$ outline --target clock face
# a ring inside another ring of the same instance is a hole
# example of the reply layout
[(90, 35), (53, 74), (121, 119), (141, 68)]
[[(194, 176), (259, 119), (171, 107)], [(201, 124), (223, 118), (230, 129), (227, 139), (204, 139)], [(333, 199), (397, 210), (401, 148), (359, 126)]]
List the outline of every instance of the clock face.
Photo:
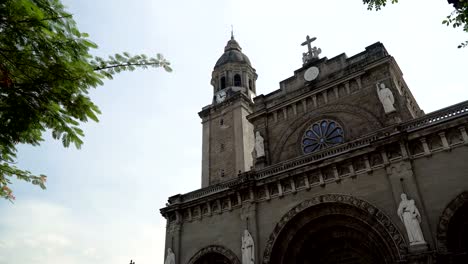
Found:
[(226, 98), (226, 92), (223, 90), (219, 91), (216, 95), (216, 102), (219, 103), (223, 102)]
[(319, 69), (316, 67), (314, 66), (307, 69), (304, 74), (304, 79), (307, 81), (311, 81), (315, 79), (316, 79), (319, 74)]

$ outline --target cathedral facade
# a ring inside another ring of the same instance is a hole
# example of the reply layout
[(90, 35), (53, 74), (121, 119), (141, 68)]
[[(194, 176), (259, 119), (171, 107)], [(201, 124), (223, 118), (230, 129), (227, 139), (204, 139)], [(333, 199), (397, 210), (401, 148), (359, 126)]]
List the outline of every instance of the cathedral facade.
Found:
[(232, 36), (212, 72), (213, 99), (199, 113), (203, 128), (202, 161), (202, 188), (189, 193), (172, 196), (160, 213), (167, 219), (166, 240), (166, 262), (181, 264), (215, 264), (374, 263), (468, 263), (468, 101), (426, 114), (421, 110), (406, 83), (396, 62), (381, 43), (371, 44), (362, 52), (351, 57), (342, 54), (332, 58), (320, 57), (320, 49), (311, 46), (312, 37), (302, 44), (309, 49), (303, 55), (303, 65), (289, 78), (280, 82), (280, 89), (265, 95), (257, 95), (256, 71), (236, 40)]

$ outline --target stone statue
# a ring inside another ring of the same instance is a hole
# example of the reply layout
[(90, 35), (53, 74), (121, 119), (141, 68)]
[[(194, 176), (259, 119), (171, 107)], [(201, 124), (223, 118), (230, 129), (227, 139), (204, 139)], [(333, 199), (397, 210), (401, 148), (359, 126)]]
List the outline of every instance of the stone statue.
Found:
[(242, 238), (242, 264), (254, 264), (255, 258), (255, 248), (253, 239), (251, 235), (247, 229), (245, 229)]
[(377, 88), (377, 92), (379, 99), (381, 102), (384, 108), (385, 113), (387, 114), (396, 111), (396, 110), (393, 104), (394, 104), (394, 98), (393, 94), (390, 89), (386, 87), (384, 83), (378, 83), (376, 84)]
[(303, 53), (302, 60), (303, 60), (303, 64), (306, 64), (309, 60), (309, 58), (308, 53)]
[(321, 53), (321, 49), (316, 47), (313, 47), (312, 49), (311, 43), (316, 40), (316, 37), (310, 38), (307, 34), (306, 41), (301, 44), (301, 46), (306, 46), (307, 44), (308, 51), (305, 53), (303, 53), (303, 58), (302, 56), (303, 63), (304, 65), (314, 60), (319, 58), (319, 54)]
[(399, 205), (397, 213), (404, 225), (406, 229), (410, 244), (411, 245), (425, 244), (426, 243), (424, 239), (422, 231), (420, 227), (421, 217), (420, 213), (415, 205), (414, 200), (408, 200), (406, 194), (402, 192), (401, 197), (401, 201)]
[(261, 136), (259, 131), (257, 131), (255, 135), (255, 148), (256, 156), (257, 158), (265, 156), (264, 144), (264, 140), (262, 136)]
[(322, 52), (320, 48), (314, 47), (313, 47), (311, 51), (311, 54), (312, 58), (317, 59), (319, 58), (319, 54)]
[(169, 248), (167, 250), (167, 254), (164, 264), (175, 264), (175, 255), (172, 250), (173, 249)]

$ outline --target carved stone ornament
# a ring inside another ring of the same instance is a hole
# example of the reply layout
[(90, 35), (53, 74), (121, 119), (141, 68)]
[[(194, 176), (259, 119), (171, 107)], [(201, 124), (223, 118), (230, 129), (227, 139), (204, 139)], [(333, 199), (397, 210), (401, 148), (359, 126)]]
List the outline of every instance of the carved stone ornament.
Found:
[(175, 264), (175, 255), (170, 247), (169, 249), (168, 247), (167, 252), (166, 258), (164, 264)]
[(257, 158), (265, 156), (264, 143), (264, 139), (261, 135), (259, 131), (257, 131), (255, 135), (255, 148), (256, 156)]
[(382, 82), (376, 84), (376, 88), (379, 100), (380, 100), (383, 106), (385, 113), (388, 114), (396, 111), (394, 104), (395, 100), (392, 92), (389, 88), (384, 85), (386, 84)]
[[(273, 149), (271, 153), (272, 163), (275, 163), (281, 161), (281, 154), (283, 153), (283, 149), (286, 143), (291, 137), (295, 133), (296, 133), (302, 129), (305, 129), (305, 125), (310, 123), (311, 120), (317, 120), (326, 115), (334, 116), (338, 113), (342, 112), (354, 115), (367, 121), (370, 129), (375, 130), (382, 128), (383, 126), (382, 122), (371, 112), (364, 109), (364, 108), (352, 105), (344, 104), (335, 104), (333, 105), (327, 105), (322, 107), (318, 109), (307, 113), (296, 119), (287, 126), (284, 129), (280, 134), (280, 138), (274, 142)], [(270, 150), (272, 148), (271, 141), (269, 146)], [(297, 149), (302, 152), (302, 147)], [(298, 153), (300, 156), (302, 153)]]
[(187, 264), (193, 264), (195, 263), (201, 258), (205, 255), (211, 253), (217, 253), (222, 255), (228, 259), (231, 264), (241, 264), (241, 263), (235, 254), (230, 250), (222, 246), (216, 245), (211, 245), (200, 250), (192, 256)]
[(307, 45), (308, 49), (308, 51), (304, 53), (302, 58), (303, 62), (304, 65), (310, 62), (319, 58), (319, 54), (321, 53), (321, 49), (316, 47), (311, 48), (311, 43), (316, 40), (316, 37), (311, 38), (308, 36), (307, 35), (306, 39), (307, 40), (300, 45), (305, 46)]
[[(377, 226), (373, 226), (382, 234), (386, 234), (383, 237), (386, 241), (388, 245), (396, 245), (393, 249), (394, 254), (403, 259), (407, 251), (406, 242), (398, 229), (387, 215), (374, 206), (367, 202), (359, 199), (352, 196), (339, 194), (326, 194), (324, 195), (317, 196), (309, 200), (304, 201), (293, 208), (283, 216), (274, 228), (266, 244), (263, 256), (263, 264), (269, 264), (271, 260), (272, 250), (278, 236), (289, 221), (302, 212), (316, 205), (328, 203), (338, 203), (351, 205), (356, 208), (361, 210), (369, 217), (376, 220), (380, 224)], [(356, 217), (364, 215), (360, 213), (354, 217)]]
[(426, 244), (423, 235), (420, 225), (421, 221), (421, 216), (413, 200), (408, 200), (406, 194), (402, 193), (401, 196), (401, 201), (398, 208), (397, 212), (406, 229), (410, 245)]
[(246, 229), (243, 234), (241, 242), (242, 242), (242, 248), (241, 246), (242, 254), (242, 264), (254, 264), (255, 262), (255, 247), (253, 239), (249, 231)]
[(437, 229), (437, 243), (438, 249), (442, 252), (446, 253), (448, 251), (447, 246), (447, 238), (448, 228), (450, 221), (459, 208), (461, 208), (464, 204), (468, 203), (468, 190), (459, 195), (449, 203), (445, 209), (440, 217), (439, 223)]

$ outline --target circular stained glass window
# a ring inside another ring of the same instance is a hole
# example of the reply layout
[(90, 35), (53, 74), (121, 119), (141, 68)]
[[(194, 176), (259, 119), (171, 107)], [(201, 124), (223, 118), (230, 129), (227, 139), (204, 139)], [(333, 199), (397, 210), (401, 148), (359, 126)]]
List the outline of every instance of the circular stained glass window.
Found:
[(303, 152), (306, 154), (321, 150), (331, 146), (339, 144), (344, 142), (344, 132), (340, 125), (334, 121), (330, 120), (322, 120), (311, 125), (306, 131), (304, 135), (302, 140), (302, 144)]

